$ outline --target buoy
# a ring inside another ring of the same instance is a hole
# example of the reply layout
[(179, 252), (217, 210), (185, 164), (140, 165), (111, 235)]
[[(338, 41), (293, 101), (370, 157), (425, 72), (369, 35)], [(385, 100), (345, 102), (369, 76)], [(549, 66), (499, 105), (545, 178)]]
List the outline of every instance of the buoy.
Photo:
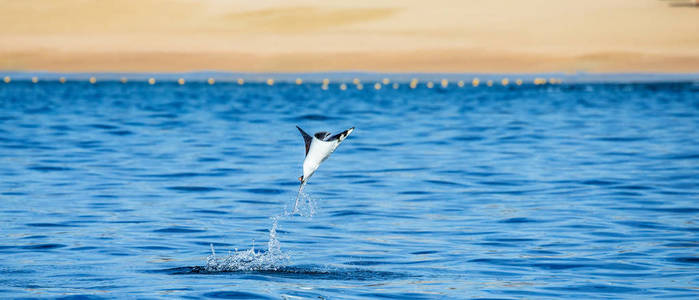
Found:
[(358, 78), (354, 78), (353, 80), (353, 84), (358, 85), (360, 84), (360, 80)]
[(295, 81), (295, 82), (297, 85), (301, 85), (303, 82), (304, 81), (300, 78), (297, 78)]
[(185, 83), (185, 79), (181, 78), (180, 77), (177, 81), (178, 84), (180, 85), (184, 85)]
[(329, 79), (326, 78), (322, 80), (323, 85), (328, 85), (329, 83)]
[(460, 81), (457, 83), (458, 87), (462, 88), (463, 86), (464, 88), (465, 83), (464, 85), (464, 81)]
[(359, 84), (356, 84), (356, 88), (359, 90), (362, 90), (363, 89), (363, 85), (361, 83), (357, 83)]
[(429, 87), (430, 89), (433, 88), (434, 84), (430, 81), (429, 83), (428, 81), (426, 85), (428, 89)]
[(207, 81), (209, 85), (214, 85), (215, 83), (215, 79), (213, 78), (209, 78)]
[(410, 87), (411, 89), (415, 89), (417, 87), (418, 83), (418, 79), (414, 78), (413, 78), (410, 83)]
[(63, 84), (66, 82), (66, 78), (64, 77), (60, 77), (59, 80), (60, 83)]
[(472, 81), (472, 86), (475, 87), (479, 86), (480, 80), (478, 78), (474, 78)]
[(124, 84), (128, 82), (126, 81), (128, 81), (126, 77), (121, 77), (120, 80), (121, 83)]
[(237, 78), (237, 82), (239, 85), (243, 85), (244, 83), (244, 79), (240, 78), (238, 80)]
[(492, 80), (488, 80), (487, 82), (487, 86), (490, 87), (492, 87), (493, 83), (493, 81)]
[(507, 78), (505, 78), (501, 80), (501, 84), (504, 86), (507, 86), (509, 83), (509, 79)]
[(270, 78), (268, 80), (267, 78), (267, 82), (266, 80), (267, 85), (272, 86), (274, 85), (274, 79)]
[(516, 85), (521, 86), (522, 84), (522, 80), (520, 79), (518, 79), (515, 81)]
[(148, 82), (150, 85), (154, 85), (156, 82), (157, 81), (153, 78), (149, 78), (148, 81)]
[(344, 91), (345, 89), (346, 91), (347, 87), (345, 83), (343, 83), (340, 85), (340, 89)]
[(5, 83), (9, 83), (11, 82), (11, 78), (9, 76), (5, 76), (3, 79), (3, 80)]
[(324, 84), (322, 84), (321, 89), (324, 90), (328, 90), (328, 85)]
[(441, 83), (442, 88), (447, 88), (448, 86), (448, 81), (447, 79), (443, 79), (442, 78)]
[(35, 84), (38, 83), (38, 77), (34, 76), (36, 77), (33, 77), (31, 78), (31, 82)]
[(397, 90), (399, 88), (399, 84), (397, 83), (393, 83), (392, 87), (393, 87), (394, 90)]
[(374, 87), (376, 90), (380, 90), (382, 86), (381, 83), (377, 83), (379, 82), (375, 83)]
[(384, 85), (388, 85), (390, 82), (391, 81), (387, 78), (384, 78), (382, 81), (382, 82)]
[(97, 81), (95, 77), (91, 77), (90, 76), (89, 81), (91, 84), (95, 84)]

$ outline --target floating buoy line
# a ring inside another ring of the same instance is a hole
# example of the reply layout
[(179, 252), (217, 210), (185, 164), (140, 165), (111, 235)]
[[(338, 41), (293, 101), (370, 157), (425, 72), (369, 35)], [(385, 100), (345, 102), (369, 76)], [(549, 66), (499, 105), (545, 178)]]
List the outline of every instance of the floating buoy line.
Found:
[[(69, 82), (73, 83), (86, 82), (92, 85), (108, 82), (118, 82), (122, 84), (142, 83), (144, 82), (150, 85), (173, 83), (184, 85), (195, 83), (204, 83), (212, 86), (224, 83), (236, 83), (241, 86), (248, 84), (260, 84), (272, 87), (282, 84), (294, 84), (298, 86), (306, 85), (308, 86), (319, 85), (322, 90), (336, 90), (345, 91), (353, 89), (364, 90), (364, 83), (358, 77), (351, 80), (338, 80), (332, 83), (330, 78), (324, 78), (319, 81), (304, 79), (299, 77), (292, 80), (277, 80), (273, 78), (260, 79), (230, 78), (219, 78), (209, 77), (205, 79), (187, 79), (183, 77), (158, 80), (154, 77), (145, 78), (141, 77), (131, 79), (124, 76), (115, 79), (110, 77), (101, 79), (96, 76), (77, 78), (72, 78), (48, 76), (44, 78), (37, 76), (28, 77), (24, 75), (16, 79), (8, 75), (4, 76), (0, 75), (4, 84), (16, 83), (26, 81), (37, 84), (56, 82), (63, 84)], [(480, 87), (484, 82), (477, 77), (454, 80), (445, 78), (437, 80), (422, 80), (418, 78), (413, 78), (408, 81), (402, 80), (397, 80), (385, 77), (379, 80), (367, 82), (372, 90), (378, 91), (383, 90), (398, 90), (402, 88), (416, 89), (422, 87), (429, 89), (439, 88), (444, 89), (462, 89), (468, 87)], [(490, 79), (485, 80), (485, 86), (490, 87), (498, 86), (511, 88), (526, 85), (540, 86), (545, 85), (555, 85), (562, 84), (563, 80), (559, 78), (553, 78), (537, 77), (527, 80), (520, 78), (512, 78), (504, 77), (496, 79), (489, 75)]]

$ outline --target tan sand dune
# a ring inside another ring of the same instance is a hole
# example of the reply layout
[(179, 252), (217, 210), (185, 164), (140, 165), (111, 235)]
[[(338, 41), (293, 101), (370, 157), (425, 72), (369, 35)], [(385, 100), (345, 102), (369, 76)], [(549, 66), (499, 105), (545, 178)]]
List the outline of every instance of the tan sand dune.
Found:
[(0, 70), (96, 71), (178, 71), (201, 70), (250, 71), (313, 71), (336, 70), (482, 72), (595, 71), (600, 72), (699, 72), (699, 10), (688, 1), (630, 0), (537, 0), (385, 1), (301, 1), (153, 0), (0, 0)]

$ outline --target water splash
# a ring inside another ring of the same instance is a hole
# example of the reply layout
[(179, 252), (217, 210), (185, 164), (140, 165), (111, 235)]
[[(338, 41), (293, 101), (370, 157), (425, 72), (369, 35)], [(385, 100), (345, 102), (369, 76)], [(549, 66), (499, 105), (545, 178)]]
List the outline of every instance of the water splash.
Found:
[(212, 254), (207, 257), (205, 269), (209, 272), (223, 272), (246, 271), (263, 271), (270, 270), (275, 271), (285, 266), (290, 257), (281, 251), (281, 244), (277, 238), (277, 227), (280, 216), (276, 216), (272, 218), (273, 222), (269, 232), (269, 239), (266, 251), (256, 251), (254, 245), (249, 249), (245, 251), (239, 251), (229, 252), (227, 256), (217, 258), (213, 245), (211, 245)]
[(299, 190), (297, 197), (296, 203), (294, 205), (294, 209), (290, 212), (285, 210), (284, 216), (289, 216), (298, 215), (304, 217), (313, 217), (315, 214), (317, 205), (316, 200), (302, 190)]
[(284, 213), (271, 218), (273, 222), (269, 232), (269, 238), (266, 251), (262, 250), (255, 250), (254, 244), (250, 249), (243, 251), (235, 250), (222, 257), (217, 256), (212, 243), (211, 248), (211, 254), (206, 259), (206, 266), (203, 268), (208, 272), (224, 272), (247, 271), (277, 271), (285, 267), (290, 259), (289, 255), (285, 254), (281, 249), (281, 244), (277, 237), (277, 232), (278, 222), (281, 218), (288, 217), (292, 217), (296, 215), (309, 218), (316, 214), (316, 200), (309, 195), (303, 192), (303, 185), (302, 185), (296, 198), (293, 210), (289, 211), (288, 206), (284, 208)]

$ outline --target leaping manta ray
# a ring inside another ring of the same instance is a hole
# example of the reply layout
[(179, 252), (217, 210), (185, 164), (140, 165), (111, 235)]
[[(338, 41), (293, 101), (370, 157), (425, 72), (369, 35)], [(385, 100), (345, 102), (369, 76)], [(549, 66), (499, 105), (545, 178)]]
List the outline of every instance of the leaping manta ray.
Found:
[(318, 168), (321, 163), (327, 159), (330, 155), (348, 136), (354, 129), (354, 127), (351, 128), (332, 136), (330, 132), (318, 132), (311, 136), (304, 131), (298, 126), (297, 127), (304, 139), (305, 145), (305, 158), (303, 164), (303, 175), (299, 177), (301, 184), (296, 199), (293, 212), (298, 212), (298, 204), (300, 195), (305, 184)]

